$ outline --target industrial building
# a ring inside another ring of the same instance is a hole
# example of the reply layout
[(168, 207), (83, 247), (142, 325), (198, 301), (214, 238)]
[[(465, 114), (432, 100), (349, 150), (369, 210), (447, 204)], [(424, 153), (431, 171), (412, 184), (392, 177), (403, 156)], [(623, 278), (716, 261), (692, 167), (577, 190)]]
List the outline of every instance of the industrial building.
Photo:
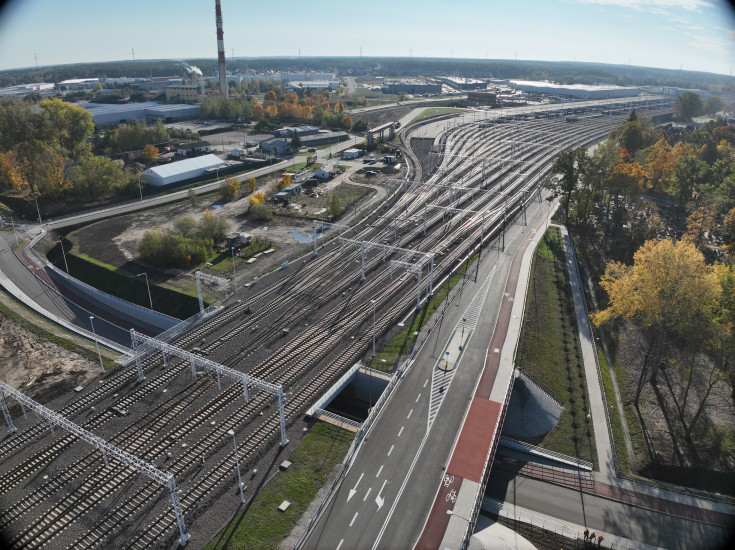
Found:
[(70, 79), (59, 82), (57, 86), (72, 89), (90, 89), (95, 87), (99, 82), (99, 78), (83, 78), (81, 79)]
[(198, 117), (200, 112), (200, 105), (172, 104), (162, 104), (154, 102), (144, 102), (140, 103), (112, 104), (83, 103), (79, 106), (91, 113), (94, 124), (98, 127), (105, 127), (132, 122), (141, 122), (152, 123), (159, 120), (165, 123), (194, 119)]
[(157, 187), (163, 186), (195, 178), (201, 176), (214, 169), (227, 167), (227, 163), (222, 160), (212, 153), (207, 155), (201, 156), (147, 169), (141, 173), (146, 184)]
[(431, 83), (424, 80), (414, 79), (409, 80), (385, 81), (381, 89), (383, 93), (392, 93), (396, 94), (400, 93), (421, 94), (440, 94), (442, 91), (442, 84), (438, 83)]
[(53, 93), (55, 85), (52, 83), (32, 83), (28, 84), (23, 84), (0, 89), (0, 98), (13, 96), (18, 97), (24, 97), (29, 94), (34, 93), (38, 93), (45, 96)]
[(207, 153), (211, 152), (212, 148), (210, 142), (206, 141), (199, 141), (197, 142), (182, 144), (177, 147), (177, 154), (181, 156), (190, 156), (203, 153)]
[(175, 85), (165, 87), (166, 101), (170, 102), (189, 103), (195, 103), (199, 102), (200, 96), (200, 90), (199, 86), (193, 85)]
[(312, 135), (308, 135), (300, 138), (302, 146), (309, 147), (314, 147), (322, 145), (334, 144), (340, 142), (345, 141), (349, 138), (349, 134), (344, 131), (336, 131), (334, 132), (322, 132)]
[(331, 91), (339, 87), (339, 80), (318, 80), (306, 81), (296, 80), (294, 81), (289, 81), (284, 88), (285, 91), (296, 91), (299, 89), (323, 89)]
[(317, 134), (320, 129), (314, 126), (306, 125), (301, 126), (293, 127), (286, 127), (275, 130), (274, 135), (277, 137), (287, 137), (291, 138), (295, 135), (298, 135), (300, 139), (306, 136)]
[(467, 100), (471, 102), (475, 102), (479, 104), (489, 105), (493, 105), (497, 103), (497, 97), (496, 93), (488, 92), (481, 92), (471, 91), (467, 93)]
[(481, 80), (460, 77), (446, 76), (441, 77), (434, 77), (439, 81), (444, 83), (453, 88), (460, 90), (483, 90), (487, 89), (487, 83)]
[(613, 85), (582, 85), (580, 84), (568, 85), (557, 84), (546, 81), (534, 81), (512, 80), (508, 82), (512, 87), (523, 92), (575, 97), (581, 99), (603, 99), (629, 97), (638, 96), (641, 90), (639, 87), (624, 87)]
[(281, 138), (276, 138), (274, 137), (260, 142), (259, 147), (265, 153), (271, 153), (277, 155), (291, 154), (295, 152), (295, 148), (291, 145), (291, 141), (289, 139)]

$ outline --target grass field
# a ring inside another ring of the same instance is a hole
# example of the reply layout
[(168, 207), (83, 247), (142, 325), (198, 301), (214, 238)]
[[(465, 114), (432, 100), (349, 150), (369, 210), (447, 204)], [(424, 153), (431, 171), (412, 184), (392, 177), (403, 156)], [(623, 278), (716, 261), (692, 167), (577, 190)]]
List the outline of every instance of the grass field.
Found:
[(550, 228), (538, 245), (534, 258), (520, 343), (516, 360), (519, 367), (563, 404), (562, 414), (559, 422), (538, 445), (551, 450), (592, 462), (597, 463), (592, 424), (586, 421), (588, 410), (588, 398), (584, 371), (578, 337), (578, 331), (561, 236), (558, 228)]
[[(315, 425), (289, 459), (293, 464), (288, 470), (277, 474), (212, 541), (205, 548), (209, 550), (244, 549), (242, 548), (273, 549), (278, 548), (281, 543), (289, 534), (326, 481), (333, 467), (341, 461), (347, 453), (353, 434), (329, 424), (319, 422)], [(285, 512), (278, 511), (278, 507), (285, 499), (292, 503)]]

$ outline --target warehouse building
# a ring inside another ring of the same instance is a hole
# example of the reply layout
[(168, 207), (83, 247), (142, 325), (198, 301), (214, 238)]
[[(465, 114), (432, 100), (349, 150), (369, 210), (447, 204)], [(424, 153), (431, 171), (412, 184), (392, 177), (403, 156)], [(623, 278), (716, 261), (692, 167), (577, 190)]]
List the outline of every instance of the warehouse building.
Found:
[(514, 88), (523, 92), (555, 95), (562, 96), (569, 96), (581, 99), (603, 99), (629, 97), (637, 96), (642, 90), (638, 87), (624, 87), (612, 85), (583, 85), (579, 84), (569, 85), (565, 85), (557, 84), (546, 81), (533, 81), (511, 80), (510, 85)]
[(291, 127), (286, 127), (275, 130), (274, 135), (277, 137), (287, 137), (291, 138), (295, 135), (298, 135), (300, 139), (306, 136), (316, 134), (319, 132), (319, 128), (309, 125), (301, 125), (303, 126)]
[(382, 85), (382, 93), (392, 93), (397, 94), (401, 93), (418, 94), (440, 94), (442, 91), (442, 84), (438, 83), (430, 83), (426, 81), (417, 79), (410, 80), (387, 81)]
[(165, 87), (166, 101), (169, 102), (192, 103), (197, 103), (200, 98), (200, 90), (199, 86), (193, 85), (175, 85)]
[(125, 123), (138, 122), (153, 123), (159, 120), (165, 123), (194, 119), (198, 117), (200, 112), (200, 105), (172, 104), (162, 104), (154, 102), (141, 102), (143, 103), (109, 104), (83, 103), (79, 105), (92, 114), (93, 123), (98, 127), (106, 127)]
[(301, 145), (307, 147), (314, 147), (322, 145), (335, 144), (347, 140), (349, 137), (348, 133), (344, 131), (337, 131), (333, 132), (319, 132), (318, 134), (305, 136), (300, 138)]
[(228, 164), (213, 154), (209, 154), (201, 156), (147, 169), (142, 174), (145, 183), (152, 186), (159, 187), (191, 179), (202, 176), (213, 169), (224, 168)]

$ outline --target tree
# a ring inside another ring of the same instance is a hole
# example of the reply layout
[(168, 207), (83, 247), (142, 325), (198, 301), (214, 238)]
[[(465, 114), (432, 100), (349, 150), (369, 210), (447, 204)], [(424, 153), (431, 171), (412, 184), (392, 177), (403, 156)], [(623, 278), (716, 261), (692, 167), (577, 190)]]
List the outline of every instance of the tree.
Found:
[(366, 131), (369, 127), (368, 123), (363, 119), (359, 118), (361, 119), (359, 119), (353, 123), (351, 130), (355, 133), (361, 133)]
[(220, 193), (223, 199), (223, 200), (230, 201), (234, 199), (237, 195), (239, 191), (240, 187), (240, 181), (235, 178), (231, 178), (220, 183)]
[(710, 96), (704, 101), (703, 108), (703, 112), (706, 114), (712, 115), (717, 113), (726, 109), (727, 105), (719, 96)]
[(251, 205), (262, 204), (264, 203), (266, 199), (265, 195), (261, 192), (256, 192), (258, 193), (254, 193), (250, 198), (249, 196), (249, 202)]
[(657, 193), (662, 193), (671, 186), (675, 164), (675, 158), (667, 141), (662, 138), (647, 150), (647, 160), (646, 165), (649, 175), (649, 185), (652, 190)]
[(593, 322), (599, 326), (612, 320), (622, 318), (640, 328), (646, 336), (647, 343), (634, 401), (637, 408), (644, 384), (649, 379), (654, 385), (663, 358), (666, 338), (677, 338), (683, 341), (700, 338), (706, 333), (712, 320), (719, 291), (717, 279), (711, 267), (705, 264), (703, 255), (690, 242), (680, 241), (675, 244), (671, 240), (651, 241), (646, 242), (634, 255), (634, 263), (632, 267), (613, 261), (608, 264), (600, 285), (609, 295), (609, 304), (607, 308), (591, 315)]
[(314, 156), (312, 155), (307, 155), (306, 161), (306, 165), (309, 166), (311, 166), (314, 162)]
[(151, 144), (146, 144), (143, 148), (141, 155), (146, 162), (149, 163), (156, 161), (159, 155), (159, 151), (158, 148)]
[(273, 102), (277, 101), (277, 97), (275, 92), (272, 90), (270, 90), (266, 92), (264, 97), (264, 101), (269, 101)]
[(565, 216), (565, 223), (570, 223), (570, 207), (573, 194), (577, 186), (580, 173), (579, 166), (579, 160), (586, 158), (586, 148), (582, 147), (578, 149), (569, 149), (561, 152), (557, 157), (552, 167), (552, 173), (561, 174), (561, 177), (554, 177), (543, 186), (552, 192), (551, 198), (561, 197), (562, 208)]
[(248, 183), (248, 193), (252, 193), (255, 192), (256, 188), (256, 178), (252, 175)]
[(189, 200), (190, 201), (192, 206), (196, 206), (196, 205), (198, 201), (198, 197), (196, 191), (193, 189), (189, 189), (187, 193)]
[(330, 198), (328, 211), (331, 216), (334, 217), (338, 216), (341, 213), (342, 209), (341, 201), (340, 200), (336, 193), (332, 193)]
[(349, 132), (353, 125), (352, 117), (348, 116), (344, 116), (341, 120), (341, 126), (344, 130)]
[(202, 239), (205, 239), (213, 245), (218, 242), (225, 240), (230, 230), (230, 224), (225, 217), (211, 215), (207, 209), (204, 218), (198, 223), (198, 233)]
[(264, 108), (261, 104), (256, 102), (253, 106), (253, 119), (257, 121), (262, 120), (265, 116)]
[(291, 185), (291, 174), (287, 172), (285, 173), (284, 173), (282, 177), (276, 184), (275, 188), (278, 192), (279, 191), (290, 185)]
[(698, 94), (691, 92), (686, 92), (679, 95), (675, 101), (674, 108), (676, 116), (679, 120), (686, 121), (690, 121), (692, 117), (700, 115), (703, 111), (704, 108), (701, 100)]
[(13, 151), (8, 151), (4, 153), (0, 152), (0, 186), (10, 189), (20, 190), (28, 185), (23, 175), (20, 164), (18, 163), (17, 154)]
[(635, 200), (640, 196), (643, 191), (645, 182), (649, 175), (645, 170), (642, 165), (636, 162), (621, 162), (613, 167), (610, 177), (611, 189), (616, 195), (621, 194), (628, 198)]
[(301, 140), (297, 133), (294, 133), (290, 143), (294, 150), (298, 151), (301, 146)]
[(91, 198), (99, 198), (113, 195), (123, 189), (129, 183), (130, 178), (123, 170), (124, 164), (122, 160), (113, 160), (103, 157), (90, 155), (81, 160), (77, 165), (69, 169), (68, 175), (71, 187), (76, 195)]
[(60, 197), (69, 186), (64, 172), (65, 160), (58, 150), (39, 140), (33, 140), (29, 142), (21, 143), (18, 147), (18, 159), (20, 163), (23, 179), (29, 186), (31, 193), (46, 197)]
[(65, 152), (67, 156), (73, 160), (77, 160), (90, 152), (90, 146), (87, 142), (87, 137), (93, 133), (94, 127), (91, 114), (83, 108), (65, 102), (59, 99), (48, 99), (41, 102), (41, 108), (47, 117), (53, 130), (54, 138)]
[(272, 219), (273, 215), (270, 209), (264, 203), (260, 203), (250, 205), (249, 213), (250, 217), (253, 221), (268, 221)]
[(693, 155), (688, 155), (680, 158), (676, 161), (674, 172), (673, 188), (671, 193), (675, 201), (677, 210), (679, 214), (683, 214), (687, 204), (705, 181), (707, 180), (709, 169), (708, 165), (704, 162), (698, 159)]

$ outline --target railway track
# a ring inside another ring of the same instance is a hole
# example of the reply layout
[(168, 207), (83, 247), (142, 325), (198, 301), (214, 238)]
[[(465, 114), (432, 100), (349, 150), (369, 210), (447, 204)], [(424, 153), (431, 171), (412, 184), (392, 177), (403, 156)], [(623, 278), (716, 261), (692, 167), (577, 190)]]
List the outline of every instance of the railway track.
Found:
[[(371, 299), (380, 298), (377, 332), (383, 333), (415, 305), (414, 276), (404, 274), (391, 281), (385, 265), (394, 253), (371, 254), (365, 263), (366, 281), (359, 283), (359, 250), (342, 249), (334, 242), (323, 246), (318, 257), (299, 263), (264, 283), (220, 314), (177, 339), (173, 344), (186, 349), (197, 347), (223, 364), (287, 388), (286, 416), (289, 423), (300, 417), (312, 402), (365, 352), (371, 341)], [(486, 242), (499, 237), (508, 223), (521, 216), (559, 149), (598, 140), (606, 134), (612, 122), (621, 122), (627, 112), (608, 120), (593, 120), (574, 128), (558, 119), (525, 121), (484, 127), (479, 123), (459, 124), (446, 130), (442, 152), (424, 184), (396, 194), (368, 218), (345, 233), (350, 239), (386, 243), (399, 248), (436, 253), (435, 280), (445, 277), (478, 246), (481, 231)], [(234, 483), (234, 454), (227, 450), (229, 428), (239, 433), (241, 464), (252, 465), (280, 439), (278, 413), (273, 411), (273, 396), (254, 391), (246, 404), (237, 383), (219, 390), (204, 375), (186, 385), (179, 393), (161, 402), (160, 391), (190, 367), (176, 358), (161, 369), (161, 353), (152, 353), (142, 361), (148, 378), (139, 386), (132, 368), (105, 376), (104, 385), (84, 393), (59, 412), (72, 419), (103, 403), (113, 403), (116, 409), (132, 409), (160, 396), (146, 417), (120, 430), (110, 441), (174, 474), (178, 480), (196, 478), (198, 482), (182, 494), (181, 503), (188, 523)], [(118, 462), (104, 467), (99, 454), (91, 451), (37, 490), (30, 491), (11, 509), (0, 508), (0, 525), (13, 532), (12, 545), (17, 548), (94, 548), (109, 544), (138, 548), (167, 545), (177, 536), (174, 513), (164, 506), (167, 495), (158, 484), (145, 480), (130, 489), (137, 476)], [(33, 446), (35, 459), (0, 474), (0, 495), (15, 494), (76, 442), (70, 435), (44, 441), (45, 427), (38, 425), (0, 443), (0, 458), (12, 460), (24, 449)], [(108, 407), (83, 421), (91, 430), (112, 429), (118, 416)], [(449, 216), (437, 210), (427, 213), (424, 232), (424, 207), (427, 201), (476, 212)], [(129, 533), (131, 522), (151, 509), (156, 511), (144, 528)], [(58, 542), (69, 529), (82, 532), (71, 544)], [(429, 186), (448, 182), (469, 191)], [(280, 330), (287, 324), (294, 329), (285, 337)], [(397, 220), (387, 224), (385, 217), (403, 220), (400, 233)], [(420, 291), (425, 295), (429, 284), (424, 277)], [(181, 452), (181, 441), (186, 441), (188, 452)], [(530, 167), (519, 176), (518, 166)], [(125, 397), (113, 397), (126, 389)]]

